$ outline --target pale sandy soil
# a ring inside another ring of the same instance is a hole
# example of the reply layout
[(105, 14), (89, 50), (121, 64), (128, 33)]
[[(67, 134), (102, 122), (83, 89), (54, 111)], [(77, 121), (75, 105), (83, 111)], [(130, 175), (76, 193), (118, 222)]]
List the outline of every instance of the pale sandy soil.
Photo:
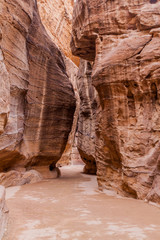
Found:
[(7, 204), (10, 211), (10, 217), (7, 231), (3, 240), (82, 240), (160, 240), (160, 209), (138, 200), (117, 198), (112, 196), (108, 196), (104, 193), (101, 193), (96, 190), (97, 188), (96, 177), (85, 175), (80, 173), (83, 166), (75, 166), (73, 167), (64, 167), (61, 169), (62, 173), (62, 177), (59, 179), (49, 180), (34, 184), (25, 185), (21, 187), (13, 187), (7, 189)]

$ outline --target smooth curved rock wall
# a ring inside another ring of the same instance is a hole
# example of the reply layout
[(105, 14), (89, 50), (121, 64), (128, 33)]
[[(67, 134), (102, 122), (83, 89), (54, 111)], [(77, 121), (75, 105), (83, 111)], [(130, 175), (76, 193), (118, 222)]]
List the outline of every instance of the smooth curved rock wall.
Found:
[(65, 148), (72, 125), (75, 108), (75, 101), (74, 92), (68, 76), (66, 72), (66, 68), (63, 57), (60, 51), (56, 46), (48, 35), (40, 20), (36, 1), (32, 0), (23, 1), (19, 0), (8, 1), (0, 0), (0, 63), (2, 87), (0, 91), (0, 124), (0, 171), (6, 171), (16, 166), (47, 165), (52, 162), (57, 162), (61, 156)]

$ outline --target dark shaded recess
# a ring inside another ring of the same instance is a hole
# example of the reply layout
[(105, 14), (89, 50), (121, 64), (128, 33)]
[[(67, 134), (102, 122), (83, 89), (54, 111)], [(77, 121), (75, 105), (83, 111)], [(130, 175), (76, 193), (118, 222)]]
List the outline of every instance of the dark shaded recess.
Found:
[[(29, 162), (25, 165), (26, 168), (32, 166), (46, 166), (52, 163), (52, 162), (56, 162), (55, 163), (59, 160), (59, 156), (53, 156), (53, 153), (48, 153), (48, 155), (45, 151), (44, 156), (42, 155), (32, 157)], [(41, 154), (43, 154), (42, 152)]]
[(20, 154), (20, 153), (16, 151), (12, 151), (2, 150), (1, 152), (0, 150), (0, 155), (1, 157), (0, 162), (1, 160), (0, 172), (6, 172), (13, 169), (14, 166), (19, 162), (24, 159), (24, 156)]
[(150, 3), (153, 4), (157, 3), (157, 0), (150, 0)]
[(124, 85), (127, 89), (129, 86), (129, 81), (127, 80), (125, 82), (124, 80)]
[(132, 94), (131, 90), (128, 90), (128, 94), (127, 95), (128, 101), (129, 113), (129, 117), (136, 117), (135, 102), (133, 92)]
[[(87, 62), (87, 70), (93, 71), (92, 70), (92, 66), (90, 62)], [(91, 72), (90, 71), (90, 73), (91, 73)]]
[(92, 109), (93, 110), (97, 109), (97, 102), (94, 98), (94, 100), (91, 105)]
[(71, 41), (70, 46), (72, 50), (73, 55), (78, 56), (86, 60), (90, 61), (94, 61), (95, 57), (95, 52), (96, 52), (95, 48), (95, 44), (96, 36), (88, 36), (86, 37), (82, 37), (79, 41), (77, 38), (76, 42), (79, 42), (79, 47), (75, 46), (75, 43), (73, 37), (72, 37)]
[(116, 133), (115, 129), (109, 128), (108, 131), (108, 136), (104, 136), (105, 141), (105, 145), (108, 147), (109, 151), (107, 154), (109, 157), (108, 159), (108, 156), (106, 162), (112, 166), (117, 169), (121, 169), (122, 168), (122, 164), (121, 157), (118, 144), (117, 143), (116, 137), (114, 137)]
[(160, 159), (157, 164), (156, 172), (159, 173), (160, 173)]
[(84, 98), (81, 92), (80, 93), (80, 97), (81, 103), (84, 99)]
[(92, 115), (91, 114), (89, 110), (88, 111), (84, 111), (81, 113), (83, 117), (88, 118)]
[(54, 167), (51, 165), (49, 165), (49, 170), (52, 171), (53, 171)]
[(94, 156), (90, 155), (89, 156), (86, 152), (82, 151), (79, 147), (78, 150), (80, 154), (82, 161), (86, 164), (84, 168), (84, 171), (83, 172), (87, 174), (96, 175), (97, 169), (96, 162)]
[(152, 83), (151, 86), (151, 93), (152, 103), (154, 104), (158, 98), (157, 92), (157, 88), (155, 83)]
[(131, 197), (137, 199), (138, 198), (137, 193), (134, 189), (132, 189), (125, 181), (122, 185), (122, 190), (126, 193), (128, 197)]
[(146, 79), (151, 78), (151, 73), (149, 73), (146, 77)]

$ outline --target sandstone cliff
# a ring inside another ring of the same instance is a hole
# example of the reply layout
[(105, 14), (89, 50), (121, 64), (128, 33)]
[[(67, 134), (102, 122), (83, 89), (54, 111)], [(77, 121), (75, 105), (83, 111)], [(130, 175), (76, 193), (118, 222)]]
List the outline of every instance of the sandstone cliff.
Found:
[[(58, 160), (58, 165), (60, 166), (64, 165), (68, 165), (72, 163), (78, 159), (81, 159), (76, 147), (75, 142), (75, 135), (77, 127), (78, 118), (80, 105), (79, 90), (78, 92), (77, 80), (78, 68), (69, 58), (65, 57), (65, 60), (66, 70), (70, 80), (73, 86), (74, 91), (76, 99), (76, 109), (74, 114), (72, 127), (68, 140), (65, 150), (60, 160), (59, 162)], [(76, 153), (76, 155), (74, 156), (71, 151), (75, 151)]]
[(19, 0), (8, 1), (0, 0), (0, 72), (1, 76), (0, 103), (0, 171), (7, 170), (15, 166), (46, 165), (52, 162), (57, 162), (61, 156), (67, 142), (68, 136), (71, 129), (75, 107), (75, 99), (73, 89), (66, 72), (66, 67), (61, 53), (46, 32), (42, 24), (38, 13), (36, 1), (32, 0), (23, 1)]
[(159, 88), (160, 70), (160, 7), (160, 1), (155, 1), (143, 0), (139, 2), (127, 0), (126, 1), (110, 0), (78, 0), (74, 8), (73, 23), (72, 52), (76, 55), (89, 61), (93, 61), (92, 82), (98, 93), (100, 106), (98, 107), (96, 135), (96, 161), (99, 186), (102, 188), (113, 188), (118, 192), (124, 195), (142, 199), (146, 198), (150, 200), (160, 202), (160, 185), (159, 180), (160, 171), (159, 167), (160, 163), (160, 138), (159, 134), (160, 126)]
[[(70, 80), (73, 86), (76, 97), (76, 110), (74, 115), (74, 119), (72, 128), (66, 147), (61, 159), (58, 163), (58, 165), (65, 165), (70, 163), (75, 160), (72, 152), (72, 148), (74, 141), (75, 132), (76, 128), (79, 109), (79, 99), (76, 80), (78, 69), (79, 68), (75, 65), (79, 65), (79, 58), (72, 55), (70, 47), (71, 34), (72, 24), (73, 4), (73, 0), (53, 0), (55, 1), (47, 0), (38, 0), (38, 7), (43, 25), (44, 25), (47, 32), (53, 41), (62, 51), (64, 55), (66, 70)], [(76, 151), (76, 155), (75, 158), (80, 158), (75, 145), (74, 151)]]
[(77, 82), (79, 91), (80, 101), (80, 107), (77, 132), (78, 134), (77, 147), (80, 153), (82, 159), (86, 165), (85, 165), (84, 169), (84, 173), (95, 174), (96, 174), (95, 150), (95, 132), (96, 116), (97, 102), (96, 95), (96, 91), (94, 87), (92, 85), (91, 72), (92, 74), (92, 63), (88, 62), (84, 60), (81, 60), (80, 63), (79, 71), (77, 77)]
[(79, 58), (76, 57), (72, 55), (70, 47), (71, 34), (72, 24), (73, 4), (73, 1), (71, 0), (37, 0), (41, 18), (44, 25), (47, 31), (47, 32), (52, 39), (55, 44), (64, 52), (65, 56), (66, 56), (71, 59), (74, 63), (78, 65), (79, 63)]

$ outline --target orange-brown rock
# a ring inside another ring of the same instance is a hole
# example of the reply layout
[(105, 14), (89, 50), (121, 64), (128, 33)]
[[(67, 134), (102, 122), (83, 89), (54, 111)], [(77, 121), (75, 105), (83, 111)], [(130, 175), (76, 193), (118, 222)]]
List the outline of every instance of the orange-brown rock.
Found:
[[(59, 166), (68, 165), (80, 159), (80, 157), (78, 153), (77, 148), (74, 142), (75, 142), (75, 134), (77, 127), (78, 118), (80, 105), (80, 101), (78, 89), (77, 82), (78, 67), (72, 62), (69, 58), (65, 57), (66, 70), (70, 80), (73, 86), (74, 91), (76, 99), (76, 109), (74, 114), (72, 127), (65, 150), (61, 158), (58, 162), (58, 164)], [(76, 155), (72, 154), (72, 151), (74, 151), (77, 153)]]
[(65, 55), (78, 65), (79, 63), (79, 58), (76, 57), (72, 55), (70, 47), (71, 34), (72, 24), (73, 3), (73, 0), (37, 0), (40, 14), (42, 21), (47, 31), (47, 32), (52, 39), (55, 44), (63, 51)]
[(92, 84), (91, 73), (92, 75), (92, 63), (88, 62), (84, 60), (81, 60), (80, 63), (79, 71), (77, 77), (77, 82), (79, 91), (80, 101), (80, 107), (77, 132), (78, 134), (77, 147), (79, 151), (80, 155), (82, 159), (85, 164), (84, 171), (84, 173), (92, 174), (96, 174), (96, 170), (95, 153), (95, 126), (96, 114), (97, 106), (96, 91)]
[(159, 85), (160, 75), (160, 16), (159, 12), (160, 6), (160, 2), (148, 0), (136, 1), (125, 0), (120, 1), (116, 0), (112, 1), (98, 0), (78, 0), (75, 5), (74, 9), (73, 24), (73, 35), (71, 44), (73, 53), (89, 61), (93, 61), (92, 82), (98, 93), (100, 104), (97, 115), (96, 142), (96, 158), (98, 179), (99, 185), (103, 188), (113, 188), (124, 195), (142, 199), (147, 198), (159, 202), (160, 200), (160, 185), (158, 178), (160, 171), (160, 137), (159, 133), (160, 129)]
[(63, 153), (73, 121), (73, 116), (75, 108), (75, 99), (73, 89), (66, 72), (66, 68), (62, 54), (50, 38), (41, 22), (38, 12), (36, 1), (32, 0), (23, 1), (19, 0), (8, 1), (0, 0), (0, 63), (2, 87), (0, 91), (0, 121), (0, 171), (7, 170), (16, 166), (47, 165), (52, 162), (57, 162)]
[(43, 178), (41, 174), (38, 172), (34, 170), (26, 171), (20, 171), (12, 170), (5, 173), (0, 173), (0, 184), (5, 187), (18, 186), (30, 183), (34, 183), (42, 181)]

